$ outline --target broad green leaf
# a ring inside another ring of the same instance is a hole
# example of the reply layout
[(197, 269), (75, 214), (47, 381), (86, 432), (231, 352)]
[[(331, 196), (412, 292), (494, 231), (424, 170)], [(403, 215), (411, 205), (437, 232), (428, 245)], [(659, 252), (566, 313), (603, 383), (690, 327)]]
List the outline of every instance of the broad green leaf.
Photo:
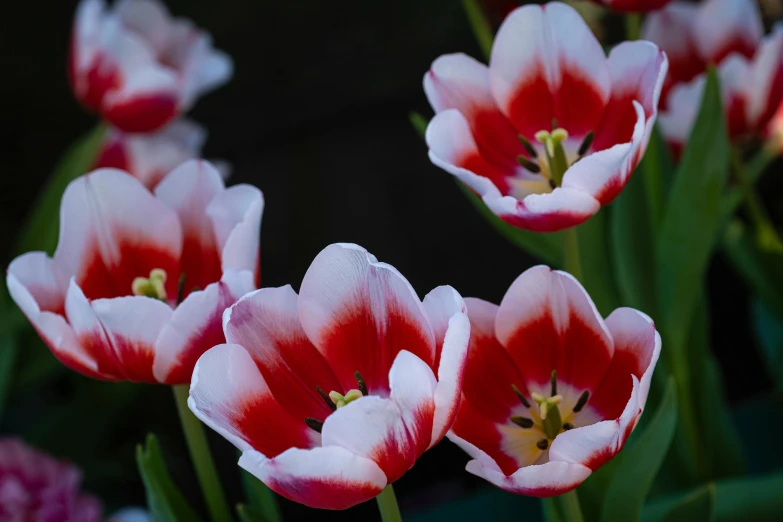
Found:
[(667, 340), (667, 352), (677, 358), (681, 358), (687, 336), (688, 327), (718, 232), (721, 203), (729, 167), (728, 142), (722, 108), (718, 78), (713, 68), (709, 70), (701, 107), (673, 184), (658, 238), (656, 253), (657, 279), (660, 311)]
[(137, 447), (137, 463), (145, 488), (149, 510), (154, 522), (199, 522), (200, 518), (188, 503), (170, 477), (167, 470), (157, 438), (153, 434), (149, 434), (144, 447), (140, 443)]
[(494, 38), (493, 35), (491, 25), (485, 15), (478, 0), (463, 0), (463, 6), (472, 30), (485, 58), (489, 59), (491, 52)]
[[(780, 520), (780, 515), (783, 511), (783, 473), (775, 473), (762, 476), (745, 477), (721, 480), (715, 482), (715, 514), (714, 518), (716, 522), (767, 522)], [(662, 522), (667, 513), (684, 498), (701, 488), (662, 497), (654, 500), (644, 507), (642, 522)]]
[(94, 162), (100, 147), (106, 129), (103, 125), (99, 125), (94, 129), (79, 139), (65, 153), (41, 191), (26, 219), (26, 223), (18, 239), (16, 248), (17, 252), (42, 251), (52, 255), (57, 245), (59, 226), (59, 212), (61, 198), (67, 186), (71, 181), (88, 172)]
[(606, 316), (619, 306), (620, 302), (614, 280), (614, 273), (611, 265), (608, 261), (609, 257), (607, 213), (604, 209), (576, 228), (577, 233), (581, 266), (583, 274), (582, 283), (601, 314)]
[(557, 508), (554, 498), (550, 497), (541, 499), (542, 513), (544, 522), (566, 522), (562, 517)]
[(424, 138), (426, 134), (426, 130), (429, 122), (424, 116), (416, 111), (411, 111), (409, 114), (409, 119), (412, 125), (420, 137)]
[(261, 511), (257, 508), (249, 505), (239, 504), (237, 507), (237, 514), (240, 522), (271, 522), (271, 520), (265, 517)]
[(644, 190), (651, 222), (654, 229), (658, 229), (668, 200), (675, 176), (675, 168), (666, 143), (657, 125), (653, 130), (644, 157), (637, 170), (641, 170), (633, 176), (640, 176), (644, 181), (645, 188)]
[(670, 379), (662, 400), (652, 420), (631, 447), (625, 449), (623, 459), (617, 468), (605, 495), (602, 511), (601, 522), (633, 522), (639, 519), (646, 498), (655, 477), (666, 455), (674, 434), (677, 416), (677, 397), (674, 380)]
[(245, 507), (250, 509), (249, 513), (256, 513), (261, 516), (264, 522), (282, 522), (282, 516), (275, 493), (256, 477), (244, 470), (240, 470), (244, 489), (247, 501)]
[(678, 503), (663, 517), (662, 522), (713, 522), (715, 519), (715, 488), (714, 484), (709, 484), (686, 496)]
[(490, 210), (486, 206), (481, 199), (463, 184), (457, 181), (459, 187), (486, 220), (505, 238), (511, 243), (525, 251), (539, 258), (548, 265), (558, 268), (562, 267), (563, 259), (563, 240), (562, 233), (536, 233), (516, 228), (504, 222)]
[(769, 375), (774, 383), (778, 393), (783, 395), (783, 323), (780, 316), (776, 316), (757, 296), (751, 303), (751, 320), (757, 344)]

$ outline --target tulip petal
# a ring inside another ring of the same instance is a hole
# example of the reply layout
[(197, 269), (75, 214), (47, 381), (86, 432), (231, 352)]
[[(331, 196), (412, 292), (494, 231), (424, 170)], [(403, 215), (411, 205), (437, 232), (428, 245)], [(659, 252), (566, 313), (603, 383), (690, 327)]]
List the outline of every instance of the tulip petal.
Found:
[(253, 274), (248, 271), (239, 272), (229, 271), (224, 274), (220, 281), (210, 284), (203, 290), (192, 292), (174, 311), (170, 319), (161, 331), (155, 343), (155, 359), (152, 371), (159, 382), (174, 385), (190, 383), (194, 367), (200, 356), (212, 347), (226, 342), (222, 325), (223, 312), (241, 297), (254, 289)]
[(255, 450), (268, 457), (274, 457), (291, 448), (308, 448), (318, 444), (320, 436), (306, 425), (303, 419), (295, 419), (275, 400), (251, 357), (243, 347), (233, 344), (223, 344), (210, 349), (199, 359), (193, 372), (188, 403), (189, 407), (199, 419), (244, 452)]
[[(208, 162), (201, 160), (190, 160), (176, 168), (155, 188), (155, 196), (176, 212), (180, 220), (184, 240), (180, 265), (180, 274), (184, 274), (185, 297), (195, 288), (205, 288), (210, 284), (220, 280), (222, 274), (220, 252), (210, 218), (205, 210), (213, 199), (224, 190), (224, 184), (217, 170)], [(250, 265), (249, 270), (256, 268)]]
[(705, 63), (712, 63), (719, 64), (730, 54), (736, 52), (747, 58), (751, 58), (760, 42), (764, 32), (761, 15), (755, 2), (751, 0), (710, 0), (701, 5), (693, 26), (696, 47)]
[(246, 451), (239, 460), (240, 467), (253, 474), (274, 491), (284, 497), (310, 507), (322, 509), (346, 509), (362, 502), (370, 500), (379, 494), (387, 484), (386, 477), (381, 469), (371, 460), (354, 454), (342, 448), (331, 446), (305, 450), (292, 448), (272, 459), (267, 459), (257, 451)]
[(489, 67), (491, 87), (500, 109), (512, 122), (519, 133), (531, 140), (538, 130), (551, 130), (553, 118), (578, 141), (597, 127), (610, 93), (610, 78), (603, 49), (582, 18), (574, 9), (562, 3), (553, 2), (543, 6), (523, 6), (510, 13), (501, 26), (496, 36)]
[(614, 350), (611, 337), (602, 319), (584, 288), (571, 275), (538, 265), (526, 271), (513, 282), (502, 301), (496, 317), (496, 335), (520, 370), (530, 392), (537, 392), (546, 396), (550, 396), (550, 379), (553, 369), (557, 372), (558, 393), (564, 397), (560, 407), (565, 411), (570, 410), (584, 391), (594, 392), (611, 362)]
[(280, 403), (296, 419), (311, 417), (323, 421), (332, 411), (317, 391), (317, 387), (327, 394), (333, 391), (343, 394), (349, 391), (343, 389), (325, 360), (305, 335), (298, 317), (298, 295), (289, 285), (281, 288), (265, 288), (245, 295), (224, 313), (224, 328), (228, 342), (243, 345), (254, 360), (270, 389)]
[(441, 286), (430, 292), (425, 298), (423, 302), (427, 317), (435, 335), (437, 353), (433, 367), (438, 368), (438, 380), (434, 396), (435, 410), (430, 448), (443, 438), (453, 422), (458, 410), (470, 343), (470, 325), (465, 304), (461, 296), (451, 286)]
[(435, 350), (434, 337), (421, 302), (408, 282), (395, 268), (380, 262), (358, 245), (336, 244), (327, 247), (315, 258), (302, 281), (299, 299), (299, 316), (305, 333), (328, 362), (344, 390), (356, 388), (355, 371), (361, 373), (371, 394), (387, 394), (389, 390), (388, 378), (392, 364), (401, 350), (408, 350), (429, 364), (434, 360)]
[(549, 497), (563, 494), (575, 488), (585, 480), (591, 473), (591, 469), (577, 463), (569, 463), (561, 461), (551, 461), (544, 464), (528, 466), (521, 468), (511, 475), (507, 476), (497, 470), (484, 466), (476, 459), (468, 463), (466, 467), (467, 471), (488, 481), (501, 489), (517, 494), (538, 497)]
[(745, 78), (743, 85), (746, 93), (747, 105), (747, 120), (751, 129), (762, 131), (780, 105), (783, 97), (783, 24), (777, 23), (773, 29), (772, 33), (763, 40), (750, 66), (750, 79)]
[(363, 397), (339, 409), (327, 418), (323, 426), (322, 435), (323, 446), (338, 446), (376, 462), (384, 472), (390, 484), (398, 479), (415, 464), (416, 459), (429, 447), (432, 436), (434, 409), (433, 396), (436, 384), (435, 377), (428, 365), (409, 352), (400, 351), (390, 371), (391, 397), (386, 399), (374, 395)]
[(137, 277), (148, 277), (152, 269), (163, 269), (169, 276), (165, 287), (170, 297), (176, 295), (182, 239), (181, 227), (176, 213), (152, 196), (140, 182), (126, 173), (112, 169), (99, 169), (70, 183), (62, 199), (59, 243), (53, 259), (64, 274), (75, 276), (77, 283), (89, 299), (132, 295), (132, 281)]

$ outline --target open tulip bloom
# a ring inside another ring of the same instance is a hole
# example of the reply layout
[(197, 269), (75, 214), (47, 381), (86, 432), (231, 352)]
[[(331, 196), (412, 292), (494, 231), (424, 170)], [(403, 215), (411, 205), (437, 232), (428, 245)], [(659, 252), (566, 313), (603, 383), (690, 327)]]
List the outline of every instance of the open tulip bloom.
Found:
[(506, 222), (520, 228), (544, 232), (555, 231), (580, 224), (613, 200), (622, 190), (645, 151), (656, 118), (659, 95), (667, 68), (667, 57), (651, 42), (625, 42), (614, 48), (608, 57), (579, 14), (566, 4), (555, 2), (543, 6), (531, 5), (518, 8), (507, 17), (498, 31), (488, 67), (463, 54), (444, 55), (436, 60), (424, 78), (424, 89), (436, 114), (426, 130), (430, 159), (479, 194), (488, 208)]
[(721, 81), (722, 97), (730, 139), (734, 140), (754, 135), (766, 138), (773, 130), (770, 125), (774, 114), (783, 99), (783, 25), (777, 24), (770, 34), (765, 37), (761, 15), (755, 2), (751, 0), (709, 0), (700, 5), (680, 3), (672, 4), (660, 12), (649, 15), (643, 29), (644, 37), (654, 41), (665, 50), (671, 62), (660, 119), (660, 126), (664, 136), (676, 151), (680, 151), (688, 139), (698, 111), (706, 79), (705, 72), (708, 64), (715, 64)]
[(72, 87), (78, 99), (87, 107), (115, 126), (127, 132), (150, 132), (160, 128), (190, 107), (199, 96), (226, 82), (232, 74), (232, 63), (228, 56), (212, 48), (210, 35), (196, 28), (189, 20), (172, 18), (160, 0), (120, 0), (109, 9), (103, 0), (82, 0), (76, 14), (71, 45), (70, 72)]
[(581, 285), (568, 274), (537, 266), (526, 271), (511, 285), (499, 306), (477, 299), (466, 299), (471, 325), (471, 343), (460, 408), (449, 437), (474, 459), (468, 463), (467, 470), (510, 492), (541, 497), (560, 495), (574, 488), (620, 451), (642, 414), (661, 347), (661, 339), (649, 317), (631, 308), (618, 308), (604, 321)]
[(603, 5), (616, 12), (627, 13), (656, 11), (660, 9), (670, 2), (672, 0), (593, 0), (593, 2), (598, 4)]
[(59, 243), (52, 259), (42, 252), (30, 252), (15, 259), (7, 270), (7, 283), (10, 294), (54, 354), (65, 365), (88, 376), (102, 379), (188, 384), (196, 361), (207, 349), (224, 341), (221, 325), (222, 312), (244, 294), (257, 287), (259, 260), (259, 238), (263, 201), (261, 192), (253, 186), (239, 185), (226, 189), (217, 171), (207, 162), (194, 160), (177, 167), (151, 194), (136, 178), (116, 169), (100, 169), (71, 182), (62, 199)]
[(284, 497), (314, 507), (342, 510), (372, 498), (410, 469), (423, 452), (440, 441), (451, 425), (459, 403), (471, 328), (462, 298), (450, 287), (438, 287), (421, 301), (404, 276), (356, 245), (334, 244), (321, 251), (308, 269), (298, 296), (291, 287), (261, 289), (245, 296), (224, 313), (223, 324), (227, 343), (210, 350), (199, 359), (192, 378), (189, 405), (194, 414), (243, 451), (239, 464)]

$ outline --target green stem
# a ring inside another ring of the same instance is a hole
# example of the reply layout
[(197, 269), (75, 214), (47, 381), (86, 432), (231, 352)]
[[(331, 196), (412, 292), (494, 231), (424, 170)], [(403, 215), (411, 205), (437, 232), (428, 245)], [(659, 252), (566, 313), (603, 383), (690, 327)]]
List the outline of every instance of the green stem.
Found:
[(402, 522), (402, 519), (399, 508), (393, 488), (391, 484), (388, 484), (384, 489), (376, 498), (381, 516), (382, 522)]
[(629, 13), (624, 16), (626, 35), (626, 39), (630, 41), (640, 40), (641, 30), (641, 15), (638, 13)]
[(577, 228), (575, 226), (567, 229), (563, 232), (564, 242), (564, 252), (565, 256), (564, 261), (564, 270), (581, 282), (583, 278), (579, 250), (579, 244)]
[(779, 157), (779, 146), (776, 139), (768, 139), (767, 141), (757, 153), (747, 164), (746, 167), (751, 183), (755, 183), (769, 166)]
[(773, 250), (779, 252), (783, 252), (783, 244), (766, 211), (754, 187), (747, 169), (745, 166), (740, 153), (735, 147), (731, 152), (731, 159), (737, 181), (741, 189), (750, 218), (754, 226), (756, 234), (756, 238), (759, 246), (766, 250)]
[(173, 389), (176, 403), (183, 431), (201, 489), (213, 522), (229, 522), (233, 519), (225, 498), (208, 444), (204, 430), (202, 425), (189, 409), (187, 405), (189, 390), (187, 385), (173, 386)]
[(584, 519), (576, 489), (554, 498), (552, 500), (560, 520), (570, 522), (584, 522)]
[(486, 59), (490, 58), (494, 38), (493, 35), (491, 25), (482, 10), (477, 0), (463, 0), (462, 4), (474, 35)]

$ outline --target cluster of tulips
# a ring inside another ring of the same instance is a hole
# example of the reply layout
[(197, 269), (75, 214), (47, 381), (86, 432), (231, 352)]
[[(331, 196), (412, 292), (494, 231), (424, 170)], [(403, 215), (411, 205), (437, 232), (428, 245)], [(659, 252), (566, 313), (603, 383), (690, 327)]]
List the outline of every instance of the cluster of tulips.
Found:
[[(601, 3), (627, 17), (628, 39), (606, 52), (578, 10), (561, 2), (512, 9), (493, 36), (475, 3), (465, 2), (489, 65), (460, 52), (436, 58), (422, 84), (434, 114), (430, 121), (414, 114), (434, 165), (451, 174), (496, 229), (546, 263), (521, 272), (498, 305), (442, 285), (421, 297), (401, 273), (356, 244), (329, 244), (314, 259), (298, 287), (260, 288), (260, 230), (265, 198), (257, 187), (243, 184), (226, 187), (229, 167), (199, 158), (206, 131), (183, 116), (199, 97), (231, 79), (233, 64), (191, 21), (173, 17), (158, 0), (82, 0), (77, 8), (70, 50), (69, 76), (76, 98), (103, 122), (82, 147), (90, 161), (62, 191), (58, 215), (38, 215), (39, 231), (60, 228), (55, 253), (31, 250), (7, 266), (7, 291), (54, 355), (64, 366), (91, 378), (173, 386), (185, 434), (211, 521), (232, 521), (200, 422), (228, 440), (242, 453), (238, 464), (277, 494), (313, 508), (345, 509), (377, 497), (384, 522), (401, 520), (392, 487), (426, 451), (447, 438), (470, 456), (467, 471), (508, 492), (542, 498), (548, 522), (581, 522), (595, 517), (574, 490), (586, 481), (584, 494), (603, 499), (600, 520), (637, 521), (651, 484), (667, 453), (687, 492), (660, 505), (652, 519), (719, 520), (716, 479), (739, 474), (720, 465), (735, 443), (733, 428), (704, 421), (709, 415), (728, 423), (714, 361), (705, 340), (704, 278), (711, 253), (724, 240), (739, 256), (783, 256), (783, 246), (752, 184), (778, 154), (782, 121), (777, 112), (783, 97), (783, 29), (776, 26), (766, 35), (760, 11), (751, 0), (705, 0), (701, 5), (660, 0), (607, 0)], [(53, 502), (36, 493), (6, 502), (6, 484), (25, 488), (24, 470), (10, 471), (0, 450), (0, 520), (20, 520)], [(147, 481), (151, 515), (155, 521), (195, 521), (185, 501)], [(95, 505), (88, 516), (77, 490), (49, 522), (100, 520)], [(252, 509), (239, 511), (242, 522), (270, 521)], [(632, 440), (632, 457), (620, 453), (639, 423), (644, 427)], [(654, 422), (642, 417), (649, 396), (657, 411)], [(33, 451), (14, 440), (8, 452)], [(139, 520), (146, 516), (135, 512), (112, 520)], [(734, 212), (747, 206), (747, 226)], [(707, 438), (722, 449), (705, 452)]]

